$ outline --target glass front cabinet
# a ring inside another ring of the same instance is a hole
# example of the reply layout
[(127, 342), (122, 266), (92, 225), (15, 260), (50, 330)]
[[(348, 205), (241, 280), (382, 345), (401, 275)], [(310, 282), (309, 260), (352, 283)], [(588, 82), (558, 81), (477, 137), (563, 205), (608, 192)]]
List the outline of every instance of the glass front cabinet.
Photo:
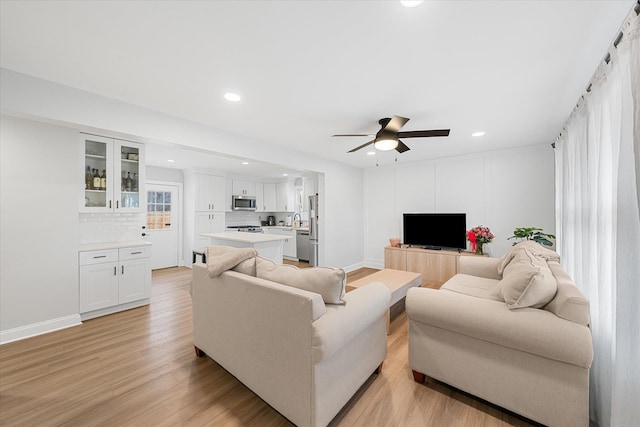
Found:
[(144, 185), (145, 179), (144, 156), (144, 144), (85, 134), (81, 134), (81, 152), (83, 171), (82, 196), (80, 202), (80, 212), (143, 212), (146, 205)]

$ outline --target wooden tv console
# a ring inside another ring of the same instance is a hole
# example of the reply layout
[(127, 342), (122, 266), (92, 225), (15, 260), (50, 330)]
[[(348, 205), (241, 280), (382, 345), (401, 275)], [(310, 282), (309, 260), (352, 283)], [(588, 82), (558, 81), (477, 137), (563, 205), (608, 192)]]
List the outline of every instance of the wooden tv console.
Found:
[(384, 268), (389, 269), (394, 269), (420, 273), (422, 276), (422, 286), (438, 289), (443, 284), (450, 278), (458, 273), (458, 261), (461, 256), (479, 256), (472, 252), (463, 251), (459, 252), (454, 250), (433, 250), (409, 247), (395, 247), (385, 246)]

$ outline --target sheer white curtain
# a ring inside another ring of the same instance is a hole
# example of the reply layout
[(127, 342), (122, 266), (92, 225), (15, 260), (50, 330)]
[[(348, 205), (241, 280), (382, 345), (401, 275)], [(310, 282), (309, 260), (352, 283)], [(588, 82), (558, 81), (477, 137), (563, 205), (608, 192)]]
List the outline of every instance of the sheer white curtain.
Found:
[(613, 54), (610, 64), (599, 69), (593, 82), (591, 92), (586, 94), (568, 121), (565, 129), (556, 143), (556, 214), (557, 247), (564, 267), (590, 301), (592, 330), (595, 355), (591, 370), (590, 387), (590, 413), (592, 421), (602, 426), (640, 426), (640, 126), (640, 18), (630, 15), (624, 37)]

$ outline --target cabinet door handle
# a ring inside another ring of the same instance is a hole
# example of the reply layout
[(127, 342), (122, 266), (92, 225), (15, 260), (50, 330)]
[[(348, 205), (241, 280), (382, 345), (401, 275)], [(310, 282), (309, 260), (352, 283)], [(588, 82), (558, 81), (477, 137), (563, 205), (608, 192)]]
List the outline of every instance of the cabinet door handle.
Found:
[(117, 274), (117, 268), (118, 267), (114, 266), (114, 276), (118, 275)]
[(101, 258), (106, 258), (106, 255), (101, 255), (103, 256), (95, 256), (92, 258), (96, 259)]
[(116, 201), (116, 209), (120, 208), (119, 207), (119, 201)]
[(111, 210), (112, 206), (112, 202), (113, 201), (109, 200), (109, 207)]
[(121, 268), (121, 274), (124, 274), (124, 265), (122, 265)]
[(142, 254), (142, 252), (140, 251), (136, 251), (138, 252), (131, 252), (132, 255), (137, 254)]

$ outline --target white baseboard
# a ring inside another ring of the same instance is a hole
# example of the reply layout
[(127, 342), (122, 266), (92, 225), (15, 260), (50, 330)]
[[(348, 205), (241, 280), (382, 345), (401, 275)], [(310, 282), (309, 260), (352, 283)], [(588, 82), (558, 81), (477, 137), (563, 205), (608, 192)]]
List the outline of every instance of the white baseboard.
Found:
[(0, 345), (55, 331), (71, 327), (80, 325), (82, 324), (81, 319), (79, 314), (76, 314), (68, 316), (49, 320), (28, 325), (3, 331), (0, 331)]
[(343, 267), (342, 269), (347, 273), (351, 272), (360, 268), (365, 267), (365, 264), (362, 262), (360, 262), (358, 263)]

